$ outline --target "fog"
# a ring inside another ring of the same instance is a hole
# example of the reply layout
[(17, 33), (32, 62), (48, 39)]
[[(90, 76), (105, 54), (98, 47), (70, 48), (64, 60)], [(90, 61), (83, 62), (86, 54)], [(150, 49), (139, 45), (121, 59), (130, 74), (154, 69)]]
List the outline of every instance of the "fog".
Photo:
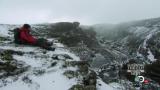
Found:
[(160, 0), (0, 0), (0, 23), (14, 24), (31, 23), (48, 23), (64, 21), (79, 21), (83, 24), (89, 24), (108, 23), (117, 23), (135, 20), (138, 20), (152, 18), (160, 17)]

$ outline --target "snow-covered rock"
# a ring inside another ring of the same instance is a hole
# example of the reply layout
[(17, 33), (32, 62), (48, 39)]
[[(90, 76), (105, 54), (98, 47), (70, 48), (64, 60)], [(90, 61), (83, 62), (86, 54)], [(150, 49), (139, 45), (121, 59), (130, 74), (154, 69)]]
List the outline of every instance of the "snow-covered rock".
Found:
[[(7, 50), (15, 51), (24, 53), (21, 55), (15, 54), (11, 55), (15, 61), (16, 62), (20, 62), (24, 63), (20, 65), (24, 66), (22, 65), (29, 67), (26, 69), (27, 70), (16, 75), (5, 76), (2, 78), (0, 78), (0, 90), (52, 90), (50, 89), (57, 90), (69, 90), (73, 85), (80, 84), (83, 82), (83, 78), (80, 77), (82, 77), (79, 73), (78, 76), (74, 76), (73, 78), (67, 78), (64, 74), (64, 72), (69, 71), (78, 72), (79, 68), (78, 66), (63, 66), (67, 63), (65, 62), (76, 61), (74, 62), (80, 61), (80, 58), (73, 53), (63, 45), (64, 44), (57, 42), (53, 44), (56, 46), (56, 50), (54, 51), (49, 51), (42, 49), (38, 47), (34, 47), (26, 45), (17, 45), (12, 42), (13, 41), (5, 42), (5, 41), (2, 43), (0, 43), (0, 49)], [(7, 31), (14, 27), (15, 26), (9, 25), (0, 25), (0, 36), (4, 37), (8, 37), (12, 38), (12, 35), (8, 34), (11, 31)], [(97, 90), (113, 90), (113, 88), (103, 82), (101, 81), (103, 80), (98, 80), (98, 81), (97, 86)], [(53, 58), (54, 55), (58, 55), (61, 56), (57, 59)], [(1, 73), (3, 76), (3, 71), (0, 71), (0, 75)], [(55, 40), (53, 39), (48, 39), (51, 40)], [(70, 57), (69, 59), (66, 57)], [(98, 85), (99, 84), (101, 84), (101, 86)], [(0, 61), (2, 61), (1, 58)]]

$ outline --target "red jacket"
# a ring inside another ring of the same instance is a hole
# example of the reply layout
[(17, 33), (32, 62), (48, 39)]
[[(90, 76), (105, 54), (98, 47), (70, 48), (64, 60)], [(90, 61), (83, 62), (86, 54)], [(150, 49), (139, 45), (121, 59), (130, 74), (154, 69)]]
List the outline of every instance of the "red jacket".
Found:
[(33, 37), (30, 33), (30, 30), (26, 29), (22, 27), (20, 30), (20, 40), (23, 42), (25, 42), (29, 44), (36, 44), (37, 40), (37, 39)]

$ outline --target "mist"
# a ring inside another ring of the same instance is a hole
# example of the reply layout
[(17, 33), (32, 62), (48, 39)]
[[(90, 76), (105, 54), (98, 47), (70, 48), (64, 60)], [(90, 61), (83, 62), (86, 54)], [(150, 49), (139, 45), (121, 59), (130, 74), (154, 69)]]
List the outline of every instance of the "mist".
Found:
[(0, 0), (0, 23), (2, 24), (6, 23), (7, 24), (12, 24), (33, 23), (48, 23), (66, 21), (78, 21), (82, 23), (82, 24), (86, 24), (90, 25), (91, 24), (106, 23), (110, 23), (114, 24), (122, 22), (137, 20), (144, 19), (160, 17), (160, 11), (159, 13), (160, 7), (160, 0)]

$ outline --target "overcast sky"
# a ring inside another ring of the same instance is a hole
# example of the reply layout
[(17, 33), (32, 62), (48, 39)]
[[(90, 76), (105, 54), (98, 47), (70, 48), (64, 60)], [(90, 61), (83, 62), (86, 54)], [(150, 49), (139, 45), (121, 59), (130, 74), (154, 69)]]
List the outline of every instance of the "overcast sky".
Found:
[(14, 24), (33, 23), (53, 22), (66, 21), (79, 21), (83, 24), (88, 24), (109, 23), (117, 23), (135, 20), (150, 18), (160, 17), (160, 0), (0, 0), (0, 23), (10, 23)]

